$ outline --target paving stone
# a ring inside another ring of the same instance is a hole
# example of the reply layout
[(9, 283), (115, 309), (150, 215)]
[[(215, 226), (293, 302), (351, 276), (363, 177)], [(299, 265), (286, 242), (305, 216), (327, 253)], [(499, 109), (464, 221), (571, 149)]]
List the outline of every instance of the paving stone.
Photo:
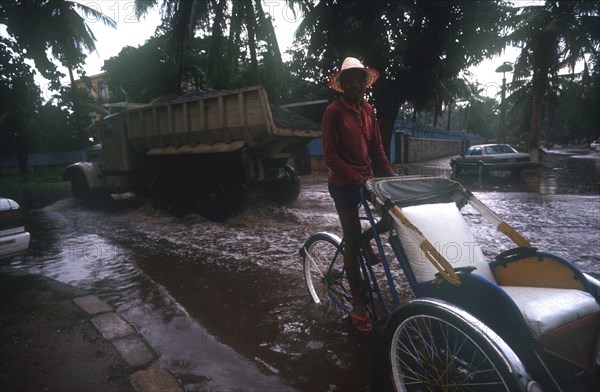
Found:
[(92, 315), (109, 312), (113, 311), (113, 309), (109, 304), (102, 300), (98, 297), (94, 295), (90, 295), (86, 296), (80, 297), (73, 299), (73, 300), (77, 305), (89, 314)]
[(106, 340), (111, 340), (124, 337), (136, 333), (135, 329), (117, 314), (113, 312), (101, 314), (92, 318), (92, 322), (103, 336)]
[(130, 375), (129, 380), (136, 392), (184, 392), (183, 388), (173, 375), (165, 369), (159, 368), (149, 368), (151, 369), (141, 370)]
[(154, 352), (138, 334), (120, 339), (114, 340), (113, 344), (119, 352), (122, 358), (132, 367), (136, 367), (145, 366), (151, 363), (156, 357)]

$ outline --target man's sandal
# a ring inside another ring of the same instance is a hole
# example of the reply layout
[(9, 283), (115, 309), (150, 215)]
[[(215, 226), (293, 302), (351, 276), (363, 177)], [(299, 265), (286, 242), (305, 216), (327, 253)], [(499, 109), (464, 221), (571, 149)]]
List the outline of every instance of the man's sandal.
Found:
[(364, 311), (366, 312), (362, 315), (363, 316), (355, 314), (354, 311), (350, 314), (351, 317), (353, 326), (360, 332), (363, 333), (367, 333), (371, 332), (373, 328), (369, 318), (368, 312)]

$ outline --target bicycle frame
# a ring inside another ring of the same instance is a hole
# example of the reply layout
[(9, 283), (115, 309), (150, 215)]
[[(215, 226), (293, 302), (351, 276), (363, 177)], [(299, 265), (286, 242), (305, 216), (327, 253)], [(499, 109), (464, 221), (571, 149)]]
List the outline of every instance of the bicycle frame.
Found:
[(366, 194), (366, 188), (361, 186), (360, 190), (361, 202), (361, 206), (367, 216), (360, 219), (367, 220), (373, 233), (373, 237), (376, 243), (382, 266), (384, 270), (394, 309), (390, 309), (385, 301), (373, 270), (369, 254), (365, 252), (363, 256), (367, 262), (361, 261), (361, 266), (364, 275), (369, 277), (374, 290), (377, 295), (379, 305), (383, 313), (382, 317), (378, 317), (377, 314), (372, 314), (371, 318), (374, 324), (384, 323), (390, 315), (401, 303), (391, 273), (389, 264), (383, 248), (380, 233), (377, 232), (375, 217), (374, 219)]
[[(391, 307), (386, 299), (377, 279), (370, 255), (361, 248), (358, 255), (362, 281), (364, 285), (365, 301), (370, 315), (371, 323), (375, 326), (384, 324), (392, 313), (402, 304), (392, 276), (388, 259), (385, 254), (381, 236), (376, 227), (377, 222), (372, 212), (367, 195), (367, 190), (363, 186), (360, 190), (361, 203), (360, 201), (359, 217), (360, 221), (367, 221), (372, 231), (386, 279), (386, 283), (391, 299)], [(352, 310), (342, 302), (344, 301), (351, 302), (352, 295), (349, 290), (342, 285), (334, 290), (330, 288), (327, 293), (328, 298), (348, 316)], [(344, 240), (340, 239), (340, 243), (328, 265), (326, 272), (321, 278), (329, 283), (336, 278), (345, 274), (345, 266), (338, 273), (335, 266), (343, 256)], [(389, 235), (394, 235), (392, 230)], [(313, 298), (317, 294), (313, 292)]]

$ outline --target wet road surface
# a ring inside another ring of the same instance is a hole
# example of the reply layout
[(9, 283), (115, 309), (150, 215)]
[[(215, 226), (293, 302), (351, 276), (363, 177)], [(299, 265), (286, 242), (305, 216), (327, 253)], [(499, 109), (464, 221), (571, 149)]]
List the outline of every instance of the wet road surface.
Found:
[[(141, 334), (160, 356), (158, 366), (166, 368), (182, 380), (187, 390), (302, 390), (367, 390), (377, 337), (356, 334), (348, 321), (326, 316), (310, 302), (304, 284), (298, 249), (309, 236), (318, 231), (341, 232), (324, 178), (304, 177), (301, 197), (287, 208), (259, 202), (242, 215), (224, 223), (214, 223), (194, 214), (178, 217), (156, 210), (141, 201), (126, 197), (107, 207), (91, 208), (66, 197), (46, 207), (28, 211), (28, 228), (33, 236), (29, 253), (11, 260), (12, 266), (41, 274), (95, 293), (113, 305)], [(485, 181), (475, 178), (461, 179), (476, 195), (539, 248), (563, 256), (589, 274), (600, 277), (600, 252), (596, 244), (600, 233), (600, 158), (564, 155), (555, 157), (550, 166), (524, 175), (519, 179), (501, 177)], [(492, 256), (513, 246), (472, 211), (465, 210), (468, 222), (476, 227), (476, 237), (481, 239), (485, 255)], [(411, 167), (412, 174), (449, 175), (445, 159), (427, 166)], [(404, 295), (408, 292), (400, 271), (395, 276)]]

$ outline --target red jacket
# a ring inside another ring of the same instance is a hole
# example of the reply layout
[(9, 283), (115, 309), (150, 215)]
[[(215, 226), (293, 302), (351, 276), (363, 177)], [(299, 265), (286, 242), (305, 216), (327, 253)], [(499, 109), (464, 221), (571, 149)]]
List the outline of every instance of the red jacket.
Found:
[(352, 180), (357, 174), (370, 178), (374, 175), (373, 167), (390, 176), (394, 175), (392, 167), (385, 154), (378, 125), (376, 119), (373, 107), (364, 100), (360, 102), (361, 109), (360, 111), (346, 103), (342, 97), (328, 106), (324, 113), (322, 123), (322, 137), (324, 161), (328, 168), (328, 181), (337, 187), (357, 186)]

